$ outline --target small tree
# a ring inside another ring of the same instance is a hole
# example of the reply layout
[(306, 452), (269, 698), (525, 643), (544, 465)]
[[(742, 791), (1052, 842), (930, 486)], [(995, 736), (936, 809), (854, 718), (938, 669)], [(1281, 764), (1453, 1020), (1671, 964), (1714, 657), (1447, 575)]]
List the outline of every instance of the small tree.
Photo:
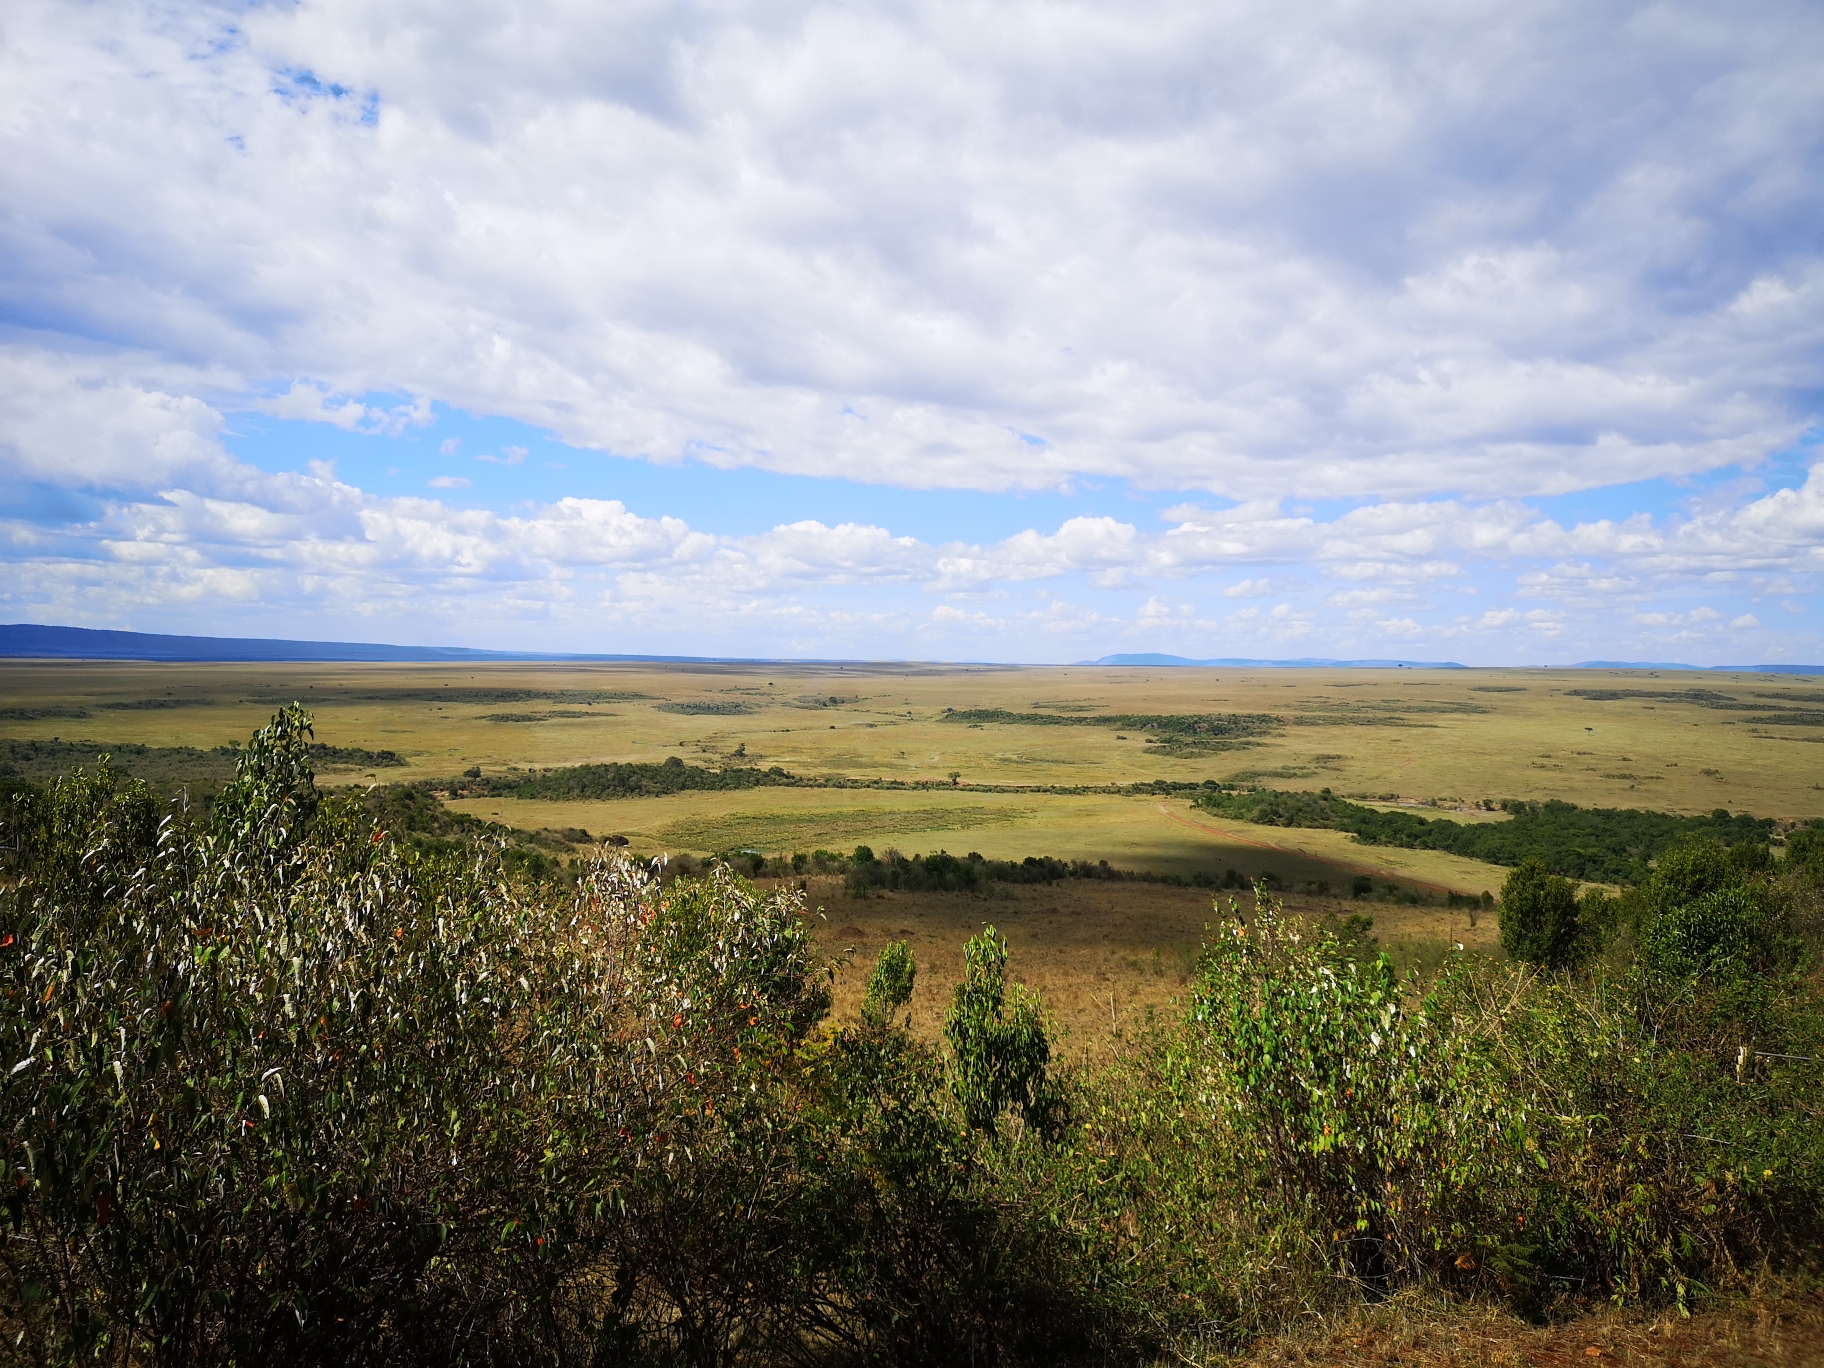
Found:
[(1585, 938), (1574, 884), (1550, 873), (1537, 857), (1524, 860), (1505, 881), (1501, 897), (1499, 923), (1502, 946), (1510, 957), (1544, 967), (1563, 968), (1575, 962), (1583, 954)]
[(264, 847), (275, 852), (295, 848), (302, 842), (317, 814), (319, 804), (307, 738), (314, 738), (312, 716), (296, 702), (281, 708), (238, 755), (236, 776), (218, 792), (210, 815), (217, 832), (225, 840), (250, 847)]
[(1038, 997), (1016, 983), (1009, 994), (1005, 983), (1006, 943), (990, 925), (982, 936), (969, 939), (965, 946), (965, 977), (956, 985), (944, 1032), (954, 1054), (952, 1085), (971, 1126), (994, 1135), (1002, 1111), (1017, 1105), (1029, 1126), (1041, 1126), (1047, 1101), (1045, 1087), (1049, 1048)]
[(889, 943), (881, 952), (865, 991), (861, 1010), (864, 1024), (873, 1027), (884, 1027), (891, 1024), (894, 1014), (910, 1002), (916, 978), (916, 962), (905, 941)]

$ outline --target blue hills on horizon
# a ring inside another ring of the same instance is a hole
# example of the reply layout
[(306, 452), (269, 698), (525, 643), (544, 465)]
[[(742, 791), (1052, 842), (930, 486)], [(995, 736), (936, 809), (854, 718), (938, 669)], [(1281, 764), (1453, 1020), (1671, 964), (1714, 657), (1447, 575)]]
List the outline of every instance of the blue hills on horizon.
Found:
[(1096, 666), (1207, 667), (1247, 668), (1395, 668), (1460, 670), (1472, 668), (1539, 668), (1665, 670), (1716, 673), (1764, 673), (1806, 675), (1824, 674), (1824, 665), (1770, 664), (1707, 666), (1659, 662), (1585, 661), (1557, 667), (1468, 667), (1456, 662), (1435, 662), (1388, 659), (1351, 659), (1303, 658), (1288, 660), (1233, 658), (1194, 659), (1169, 654), (1143, 653), (1110, 655), (1076, 664)]
[(48, 625), (0, 624), (0, 658), (28, 658), (186, 662), (459, 663), (561, 661), (592, 662), (716, 662), (728, 658), (629, 654), (586, 654), (500, 651), (455, 647), (419, 647), (382, 644), (172, 635)]
[[(386, 644), (176, 635), (38, 624), (0, 624), (0, 658), (119, 660), (182, 662), (458, 663), (564, 661), (583, 663), (793, 663), (781, 660), (744, 657), (504, 651), (457, 647), (398, 646)], [(1461, 663), (1394, 659), (1352, 659), (1304, 658), (1285, 660), (1241, 658), (1194, 659), (1163, 653), (1112, 654), (1076, 665), (1147, 667), (1468, 669)], [(1706, 666), (1661, 662), (1585, 661), (1564, 668), (1659, 670), (1824, 675), (1824, 666), (1781, 664)], [(797, 663), (838, 663), (808, 660)], [(850, 658), (845, 664), (864, 663)]]
[(1079, 665), (1099, 666), (1212, 667), (1245, 668), (1413, 668), (1461, 670), (1471, 668), (1455, 662), (1416, 661), (1392, 659), (1356, 659), (1302, 658), (1286, 660), (1239, 658), (1194, 659), (1160, 653), (1111, 654), (1091, 661), (1074, 662)]

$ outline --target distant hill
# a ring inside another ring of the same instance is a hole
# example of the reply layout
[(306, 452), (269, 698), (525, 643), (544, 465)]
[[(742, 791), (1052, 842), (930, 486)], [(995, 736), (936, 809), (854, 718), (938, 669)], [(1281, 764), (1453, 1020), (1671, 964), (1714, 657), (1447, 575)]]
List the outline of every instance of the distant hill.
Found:
[(633, 655), (597, 655), (494, 651), (453, 647), (418, 647), (387, 644), (182, 636), (43, 625), (0, 625), (0, 657), (189, 662), (374, 662), (397, 663), (567, 660), (609, 662), (660, 661), (708, 661), (705, 657)]
[[(405, 646), (387, 644), (171, 635), (38, 624), (0, 625), (0, 658), (32, 658), (190, 662), (359, 662), (390, 663), (554, 661), (599, 662), (774, 663), (757, 658), (499, 651), (470, 648)], [(1098, 666), (1270, 668), (1361, 668), (1466, 669), (1461, 663), (1413, 660), (1304, 658), (1285, 660), (1238, 658), (1193, 659), (1165, 653), (1112, 654), (1076, 664)], [(1569, 668), (1735, 672), (1806, 675), (1824, 675), (1824, 666), (1777, 664), (1702, 667), (1685, 664), (1657, 662), (1585, 661)], [(796, 663), (857, 664), (866, 662), (826, 660)]]
[(1381, 659), (1346, 660), (1313, 658), (1282, 660), (1231, 658), (1193, 659), (1168, 654), (1145, 653), (1109, 655), (1092, 661), (1076, 662), (1081, 665), (1116, 666), (1253, 668), (1258, 667), (1289, 668), (1396, 668), (1463, 669), (1468, 668), (1456, 662), (1436, 662)]
[(1652, 662), (1586, 661), (1577, 663), (1570, 668), (1596, 668), (1642, 670), (1660, 670), (1808, 675), (1824, 674), (1824, 665), (1781, 664), (1733, 665), (1706, 667), (1680, 663)]
[[(1270, 668), (1373, 668), (1462, 669), (1470, 668), (1456, 662), (1419, 661), (1388, 659), (1349, 659), (1304, 658), (1285, 660), (1234, 658), (1195, 659), (1161, 653), (1112, 654), (1095, 660), (1076, 662), (1080, 665), (1105, 666)], [(1694, 671), (1812, 675), (1824, 674), (1824, 666), (1783, 664), (1710, 666), (1657, 662), (1586, 661), (1562, 668)]]

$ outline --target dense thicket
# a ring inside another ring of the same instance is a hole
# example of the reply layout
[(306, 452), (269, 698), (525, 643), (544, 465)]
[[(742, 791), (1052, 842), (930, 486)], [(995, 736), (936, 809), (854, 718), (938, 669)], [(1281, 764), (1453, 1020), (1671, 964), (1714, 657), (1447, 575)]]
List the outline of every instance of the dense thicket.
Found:
[(680, 792), (734, 790), (796, 782), (784, 769), (734, 766), (717, 769), (685, 764), (681, 758), (673, 757), (661, 763), (635, 762), (594, 764), (491, 776), (474, 774), (446, 782), (448, 790), (458, 795), (557, 800), (596, 800), (667, 795)]
[[(1125, 882), (1163, 882), (1177, 885), (1216, 886), (1209, 874), (1165, 875), (1110, 866), (1107, 861), (1067, 860), (1049, 856), (1028, 856), (1018, 860), (987, 859), (975, 851), (959, 857), (943, 851), (907, 856), (895, 851), (874, 852), (870, 847), (860, 846), (846, 856), (818, 850), (803, 866), (823, 872), (843, 872), (846, 891), (852, 896), (864, 896), (875, 891), (981, 893), (993, 884), (1024, 885), (1050, 884), (1067, 879)], [(765, 872), (773, 872), (774, 862), (766, 862)]]
[(1537, 858), (1554, 874), (1589, 881), (1639, 883), (1648, 877), (1650, 864), (1675, 843), (1695, 837), (1711, 837), (1727, 845), (1766, 841), (1774, 829), (1773, 821), (1719, 810), (1703, 817), (1630, 809), (1583, 808), (1561, 801), (1507, 800), (1500, 807), (1512, 816), (1501, 822), (1465, 823), (1364, 806), (1324, 792), (1254, 791), (1201, 794), (1197, 805), (1216, 814), (1266, 825), (1335, 829), (1350, 832), (1364, 844), (1439, 850), (1510, 867)]
[(1054, 726), (1093, 726), (1145, 734), (1157, 742), (1210, 743), (1269, 735), (1283, 727), (1285, 719), (1276, 715), (1223, 713), (1207, 714), (1125, 714), (1019, 711), (999, 709), (945, 709), (941, 719), (951, 723)]
[(1599, 1297), (1672, 1301), (1817, 1248), (1824, 1146), (1814, 1102), (1824, 1038), (1815, 971), (1824, 840), (1798, 832), (1781, 866), (1696, 841), (1669, 850), (1641, 890), (1600, 912), (1596, 949), (1576, 974), (1464, 961), (1421, 989), (1364, 944), (1280, 915), (1269, 898), (1226, 912), (1205, 950), (1183, 1010), (1105, 1069), (1066, 1068), (1053, 1058), (1041, 1002), (1009, 981), (1009, 946), (991, 930), (970, 942), (939, 1046), (914, 1038), (902, 1017), (918, 969), (904, 944), (882, 953), (857, 1021), (830, 1020), (828, 983), (794, 894), (762, 895), (724, 869), (671, 883), (608, 853), (570, 874), (516, 872), (486, 836), (453, 831), (449, 847), (402, 844), (355, 799), (321, 795), (312, 780), (306, 717), (290, 708), (250, 743), (211, 810), (183, 812), (106, 768), (19, 795), (11, 815), (21, 846), (0, 897), (0, 1142), (9, 1174), (0, 1219), (0, 1326), (14, 1358), (35, 1363), (1128, 1363), (1203, 1353), (1361, 1296), (1411, 1286), (1484, 1293), (1540, 1311)]

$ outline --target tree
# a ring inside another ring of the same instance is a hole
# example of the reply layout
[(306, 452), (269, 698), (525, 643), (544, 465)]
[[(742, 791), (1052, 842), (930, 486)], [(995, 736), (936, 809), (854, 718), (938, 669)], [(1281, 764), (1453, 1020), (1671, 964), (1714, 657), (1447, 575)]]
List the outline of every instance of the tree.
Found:
[(894, 1014), (910, 1002), (916, 978), (916, 965), (906, 941), (896, 941), (883, 948), (866, 988), (861, 1011), (864, 1023), (877, 1027), (890, 1026)]
[(1047, 1107), (1046, 1074), (1050, 1052), (1038, 997), (1016, 983), (1010, 993), (1005, 983), (1007, 944), (990, 925), (983, 934), (965, 943), (965, 978), (956, 985), (944, 1032), (954, 1054), (953, 1086), (970, 1125), (994, 1135), (1002, 1112), (1009, 1107), (1019, 1107), (1029, 1126), (1041, 1127)]
[(1544, 862), (1533, 856), (1521, 863), (1505, 881), (1501, 897), (1499, 922), (1502, 947), (1512, 958), (1549, 968), (1564, 968), (1576, 962), (1584, 953), (1586, 940), (1574, 884), (1549, 872)]

